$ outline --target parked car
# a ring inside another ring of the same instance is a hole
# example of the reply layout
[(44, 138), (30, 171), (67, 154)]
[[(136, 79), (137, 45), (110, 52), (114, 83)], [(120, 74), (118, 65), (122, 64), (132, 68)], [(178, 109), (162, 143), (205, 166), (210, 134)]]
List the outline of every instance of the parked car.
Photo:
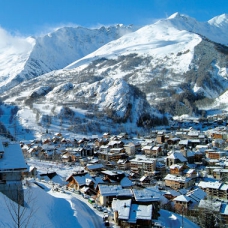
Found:
[(82, 193), (78, 190), (74, 190), (73, 192), (77, 194), (81, 194)]
[(103, 221), (107, 221), (109, 216), (108, 215), (107, 213), (103, 215)]
[(90, 198), (90, 196), (86, 194), (82, 194), (83, 198), (88, 199)]
[(108, 220), (107, 219), (104, 223), (105, 226), (108, 227), (110, 226), (108, 225), (110, 225)]
[(88, 200), (88, 202), (92, 204), (96, 202), (95, 201), (94, 199), (90, 197)]
[(62, 193), (65, 193), (64, 189), (60, 189), (61, 194)]
[(97, 210), (99, 211), (103, 211), (103, 208), (101, 206), (97, 206)]

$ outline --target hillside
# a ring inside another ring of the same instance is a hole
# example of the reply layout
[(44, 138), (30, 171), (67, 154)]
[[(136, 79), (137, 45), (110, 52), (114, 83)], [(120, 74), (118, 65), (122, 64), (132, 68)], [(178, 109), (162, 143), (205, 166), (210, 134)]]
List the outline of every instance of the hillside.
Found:
[[(81, 42), (72, 44), (73, 35), (68, 35), (64, 41), (65, 46), (59, 45), (59, 39), (65, 37), (61, 34), (71, 33), (73, 29), (63, 28), (38, 40), (25, 65), (31, 73), (25, 73), (26, 79), (19, 80), (15, 79), (8, 85), (11, 89), (2, 93), (2, 101), (19, 107), (18, 116), (25, 120), (25, 111), (30, 113), (24, 126), (29, 129), (47, 128), (64, 129), (73, 133), (79, 132), (85, 134), (89, 132), (93, 134), (105, 131), (137, 133), (143, 129), (148, 129), (158, 125), (167, 125), (173, 116), (179, 116), (185, 114), (201, 117), (209, 110), (223, 105), (221, 111), (225, 111), (227, 107), (223, 100), (228, 87), (227, 74), (227, 67), (228, 53), (227, 40), (220, 34), (227, 34), (227, 15), (222, 15), (205, 22), (198, 22), (194, 19), (177, 13), (168, 18), (130, 32), (120, 37), (114, 36), (108, 37), (106, 28), (100, 28), (91, 40), (84, 41), (85, 36), (82, 36)], [(80, 34), (88, 30), (80, 28)], [(116, 26), (125, 30), (129, 27)], [(85, 48), (89, 43), (91, 48)], [(94, 45), (98, 39), (98, 46)], [(38, 43), (42, 44), (38, 50)], [(80, 54), (76, 53), (76, 50), (80, 50)], [(42, 56), (42, 60), (38, 58), (36, 56)], [(18, 84), (12, 84), (17, 80)], [(71, 47), (74, 52), (70, 52)]]

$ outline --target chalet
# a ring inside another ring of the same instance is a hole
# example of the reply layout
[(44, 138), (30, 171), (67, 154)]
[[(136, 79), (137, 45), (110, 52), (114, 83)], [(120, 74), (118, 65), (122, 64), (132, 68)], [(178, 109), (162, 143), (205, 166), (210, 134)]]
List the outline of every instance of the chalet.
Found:
[(145, 149), (145, 155), (149, 156), (150, 157), (157, 157), (162, 155), (162, 147), (159, 145), (155, 146), (151, 146), (153, 147), (151, 149), (147, 151)]
[(183, 173), (186, 177), (191, 178), (193, 179), (198, 177), (197, 171), (195, 169), (191, 168), (189, 169), (185, 169), (183, 172)]
[(91, 188), (94, 189), (94, 185), (95, 183), (93, 179), (90, 175), (89, 173), (82, 171), (84, 172), (78, 172), (74, 173), (67, 178), (66, 181), (67, 182), (68, 182), (67, 186), (76, 190), (80, 190), (82, 187), (86, 186)]
[(195, 153), (192, 151), (188, 149), (185, 148), (181, 150), (180, 151), (187, 160), (187, 161), (189, 164), (193, 164), (195, 160)]
[(120, 159), (117, 161), (117, 165), (118, 169), (122, 170), (126, 170), (130, 169), (130, 163), (128, 159)]
[(185, 195), (189, 197), (191, 200), (191, 208), (188, 209), (194, 210), (195, 207), (199, 205), (200, 201), (206, 198), (207, 196), (207, 195), (203, 190), (199, 188), (195, 188), (195, 189), (188, 191)]
[(183, 174), (186, 169), (190, 169), (189, 168), (186, 164), (174, 164), (169, 167), (170, 171), (170, 174), (179, 175), (183, 175)]
[(169, 200), (172, 200), (176, 197), (181, 195), (178, 191), (171, 189), (164, 191), (163, 195)]
[(103, 164), (96, 163), (98, 164), (90, 164), (86, 165), (85, 170), (86, 170), (92, 175), (93, 175), (104, 170), (105, 168)]
[(70, 162), (74, 159), (72, 159), (72, 156), (69, 152), (65, 152), (60, 156), (62, 161), (65, 162)]
[(121, 154), (119, 153), (125, 154), (125, 151), (123, 147), (121, 148), (112, 148), (110, 149), (110, 153), (112, 153)]
[(178, 152), (173, 151), (169, 152), (169, 153), (166, 159), (166, 165), (169, 166), (174, 165), (172, 164), (182, 163), (186, 163), (187, 161), (187, 160), (180, 151)]
[(160, 215), (157, 213), (159, 209), (159, 205), (162, 197), (162, 195), (158, 188), (154, 187), (148, 187), (146, 188), (141, 189), (137, 189), (133, 188), (132, 190), (133, 194), (133, 199), (135, 203), (140, 204), (148, 205), (152, 204), (154, 212), (153, 217), (153, 219), (155, 219)]
[(193, 179), (181, 176), (176, 176), (171, 174), (167, 174), (165, 178), (164, 177), (165, 183), (166, 186), (171, 188), (174, 189), (178, 189), (187, 188), (193, 186), (194, 182), (195, 183)]
[(184, 140), (180, 140), (179, 143), (180, 148), (189, 148), (190, 146), (190, 140), (186, 139), (182, 139)]
[(156, 170), (155, 177), (161, 179), (159, 178), (163, 178), (166, 174), (166, 170), (167, 172), (165, 164), (161, 162), (158, 162), (157, 160), (156, 165)]
[(168, 146), (169, 145), (175, 145), (179, 144), (180, 138), (174, 137), (172, 138), (167, 139)]
[(187, 133), (187, 137), (191, 139), (197, 139), (199, 137), (200, 133), (199, 131), (190, 131)]
[(23, 173), (23, 177), (31, 177), (35, 178), (37, 175), (37, 168), (33, 166), (31, 166), (24, 172)]
[(124, 147), (126, 154), (130, 156), (135, 155), (136, 149), (136, 145), (133, 143), (127, 143), (129, 144), (125, 144)]
[(129, 135), (125, 132), (123, 132), (121, 133), (117, 136), (119, 139), (128, 139), (129, 137)]
[(126, 198), (128, 197), (122, 198), (114, 198), (112, 202), (112, 209), (114, 213), (114, 220), (117, 225), (121, 227), (131, 227), (135, 228), (140, 227), (151, 227), (152, 225), (152, 221), (153, 219), (157, 219), (159, 215), (158, 210), (159, 212), (160, 196), (161, 196), (155, 188), (145, 188), (147, 189), (140, 190), (132, 189), (133, 195), (131, 198)]
[(199, 187), (206, 192), (206, 193), (214, 198), (224, 199), (227, 200), (228, 198), (228, 185), (221, 182), (215, 181), (217, 182), (208, 182), (202, 181), (198, 184), (198, 188)]
[(227, 180), (228, 178), (228, 169), (219, 168), (215, 168), (217, 169), (214, 169), (212, 173), (214, 178), (218, 180), (225, 179)]
[(144, 174), (149, 174), (153, 175), (156, 170), (156, 159), (152, 158), (149, 158), (137, 157), (135, 158), (130, 160), (130, 166), (131, 172), (139, 173), (143, 175)]
[(110, 138), (110, 133), (106, 132), (103, 134), (104, 139), (105, 138)]
[(214, 132), (211, 134), (211, 138), (216, 139), (224, 139), (226, 134), (228, 133), (220, 132), (216, 131), (218, 132)]
[(142, 205), (133, 203), (131, 199), (119, 200), (121, 199), (114, 199), (112, 203), (112, 209), (114, 212), (114, 220), (116, 224), (120, 227), (130, 227), (134, 228), (139, 227), (151, 227), (152, 225), (153, 208), (152, 205)]
[(119, 152), (119, 150), (116, 151), (118, 152), (114, 152), (114, 151), (108, 153), (104, 152), (98, 152), (98, 157), (100, 160), (111, 161), (115, 162), (115, 163), (120, 159), (122, 159), (126, 157), (126, 154), (124, 153)]
[(207, 149), (209, 150), (205, 150), (206, 157), (210, 159), (219, 159), (226, 156), (226, 153), (223, 151), (219, 151), (212, 149)]
[(22, 182), (22, 174), (28, 170), (28, 167), (25, 162), (20, 144), (7, 141), (1, 141), (0, 144), (0, 192), (1, 192), (11, 199), (15, 201), (22, 205), (24, 204), (24, 200)]
[(176, 197), (172, 200), (174, 201), (174, 206), (175, 210), (181, 214), (184, 213), (182, 214), (186, 214), (188, 212), (191, 202), (192, 202), (190, 197), (183, 195), (181, 195)]
[(147, 145), (143, 147), (142, 146), (142, 150), (146, 156), (151, 157), (152, 157), (152, 150), (153, 146), (151, 145)]
[(145, 175), (141, 177), (140, 180), (139, 180), (142, 185), (146, 184), (150, 184), (151, 178), (149, 176)]
[(107, 145), (101, 145), (99, 149), (100, 151), (101, 152), (106, 153), (110, 152), (110, 147)]
[(165, 136), (164, 132), (160, 132), (160, 130), (157, 134), (156, 141), (157, 143), (161, 143), (161, 144), (165, 142)]
[[(121, 185), (111, 184), (108, 185), (104, 184), (99, 184), (96, 198), (100, 205), (105, 206), (110, 206), (114, 197), (115, 199), (117, 196), (122, 194), (120, 193), (123, 189)], [(132, 197), (132, 193), (131, 193), (130, 189), (126, 189), (123, 191), (125, 196), (130, 198)]]
[(195, 164), (197, 162), (202, 162), (204, 157), (204, 153), (200, 151), (195, 151), (194, 156), (194, 160)]
[(111, 182), (120, 182), (122, 178), (126, 177), (125, 176), (125, 173), (120, 171), (116, 172), (118, 171), (114, 171), (104, 170), (106, 171), (101, 171), (101, 174), (105, 175), (104, 176), (103, 180), (109, 180)]
[(106, 144), (111, 148), (123, 148), (124, 147), (124, 143), (122, 141), (118, 140), (112, 140), (108, 142), (110, 143)]
[(95, 147), (99, 147), (98, 148), (102, 146), (103, 145), (107, 145), (109, 141), (105, 138), (99, 138), (94, 141)]

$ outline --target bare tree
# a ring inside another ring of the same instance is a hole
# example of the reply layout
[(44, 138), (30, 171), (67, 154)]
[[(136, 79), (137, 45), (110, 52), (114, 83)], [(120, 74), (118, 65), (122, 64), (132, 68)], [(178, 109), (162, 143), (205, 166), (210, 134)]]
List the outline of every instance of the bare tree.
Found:
[(8, 196), (11, 195), (10, 197), (5, 196), (4, 198), (6, 206), (8, 210), (13, 223), (13, 227), (20, 228), (35, 227), (35, 224), (31, 224), (33, 223), (32, 218), (37, 209), (35, 206), (35, 199), (36, 199), (33, 195), (32, 187), (30, 183), (31, 182), (26, 181), (25, 184), (25, 189), (21, 189), (20, 187), (17, 187), (16, 192), (14, 188), (13, 192), (10, 186), (8, 190), (9, 192)]

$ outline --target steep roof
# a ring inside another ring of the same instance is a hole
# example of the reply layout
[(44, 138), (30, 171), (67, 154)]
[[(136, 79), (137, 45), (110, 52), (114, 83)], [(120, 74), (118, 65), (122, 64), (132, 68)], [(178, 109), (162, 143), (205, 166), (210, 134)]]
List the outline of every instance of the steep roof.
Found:
[(176, 197), (175, 196), (174, 201), (185, 202), (190, 202), (191, 200), (191, 198), (187, 196), (183, 195), (181, 195)]
[(3, 143), (1, 140), (0, 145), (0, 150), (4, 152), (3, 156), (0, 160), (0, 171), (11, 170), (24, 170), (28, 169), (28, 167), (24, 159), (24, 158), (20, 144), (11, 142)]
[(178, 152), (174, 152), (172, 153), (168, 156), (166, 157), (172, 159), (177, 159), (181, 161), (182, 162), (187, 162), (187, 160), (183, 155), (182, 153)]

